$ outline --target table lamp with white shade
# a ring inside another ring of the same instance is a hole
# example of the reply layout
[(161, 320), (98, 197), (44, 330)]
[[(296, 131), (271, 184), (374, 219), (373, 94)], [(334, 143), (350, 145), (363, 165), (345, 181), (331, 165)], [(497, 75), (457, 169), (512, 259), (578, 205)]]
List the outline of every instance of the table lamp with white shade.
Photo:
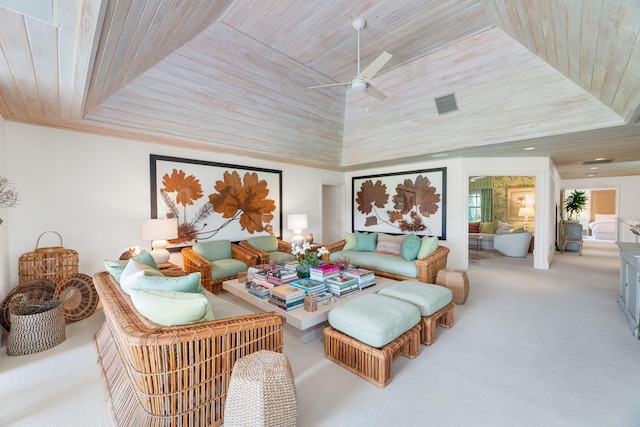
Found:
[(527, 226), (529, 219), (529, 217), (534, 217), (535, 213), (535, 212), (534, 208), (530, 207), (523, 207), (519, 209), (518, 216), (524, 216), (525, 218), (525, 230), (527, 230)]
[(166, 248), (168, 244), (168, 240), (178, 238), (178, 226), (177, 219), (173, 218), (171, 219), (149, 219), (143, 221), (142, 232), (142, 239), (152, 241), (152, 249), (150, 253), (157, 264), (169, 262), (170, 254)]
[(291, 242), (298, 245), (302, 245), (304, 241), (304, 238), (301, 231), (308, 228), (308, 220), (306, 214), (290, 214), (287, 218), (287, 225), (288, 229), (293, 230), (293, 237)]

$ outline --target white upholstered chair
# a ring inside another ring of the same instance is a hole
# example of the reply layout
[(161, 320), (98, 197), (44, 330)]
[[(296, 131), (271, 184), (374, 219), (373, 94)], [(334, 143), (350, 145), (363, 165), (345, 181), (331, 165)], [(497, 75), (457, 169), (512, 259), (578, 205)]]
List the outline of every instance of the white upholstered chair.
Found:
[(515, 233), (496, 235), (494, 238), (494, 249), (506, 256), (513, 257), (526, 257), (528, 252), (532, 236), (532, 232), (524, 232), (522, 233)]

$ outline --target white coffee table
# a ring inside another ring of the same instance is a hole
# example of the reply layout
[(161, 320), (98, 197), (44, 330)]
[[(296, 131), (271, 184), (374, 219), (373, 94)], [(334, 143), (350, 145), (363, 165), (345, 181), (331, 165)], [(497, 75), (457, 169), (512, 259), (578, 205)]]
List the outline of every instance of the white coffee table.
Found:
[(341, 298), (335, 297), (336, 302), (324, 305), (324, 301), (318, 302), (316, 311), (312, 312), (305, 311), (303, 307), (298, 308), (291, 311), (285, 311), (278, 308), (269, 303), (267, 299), (261, 299), (254, 296), (249, 293), (244, 283), (239, 283), (237, 279), (226, 281), (223, 282), (223, 289), (228, 292), (218, 295), (237, 305), (245, 306), (247, 304), (262, 311), (274, 311), (285, 316), (289, 330), (302, 340), (303, 344), (309, 342), (321, 336), (323, 328), (328, 326), (328, 314), (331, 309), (349, 300), (368, 293), (374, 293), (383, 288), (392, 284), (397, 283), (395, 280), (376, 276), (376, 284), (346, 297)]

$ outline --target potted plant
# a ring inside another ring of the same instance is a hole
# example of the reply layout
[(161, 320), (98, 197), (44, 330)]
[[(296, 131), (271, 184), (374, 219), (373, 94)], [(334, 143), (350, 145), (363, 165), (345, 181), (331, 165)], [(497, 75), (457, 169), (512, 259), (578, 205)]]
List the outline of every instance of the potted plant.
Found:
[(585, 192), (577, 190), (574, 190), (568, 197), (565, 202), (565, 209), (569, 215), (569, 219), (574, 219), (573, 217), (575, 214), (577, 220), (577, 215), (584, 209), (587, 199)]

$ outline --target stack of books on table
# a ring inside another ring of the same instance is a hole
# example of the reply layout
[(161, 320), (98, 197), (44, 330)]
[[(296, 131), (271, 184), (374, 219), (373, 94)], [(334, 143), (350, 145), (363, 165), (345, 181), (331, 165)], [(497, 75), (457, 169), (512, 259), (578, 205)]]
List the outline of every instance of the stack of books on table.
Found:
[(296, 272), (287, 270), (283, 268), (269, 271), (266, 276), (266, 280), (271, 283), (277, 286), (288, 283), (297, 279), (298, 277)]
[(293, 286), (297, 287), (305, 291), (305, 294), (316, 294), (317, 301), (322, 301), (329, 298), (333, 296), (333, 294), (329, 292), (325, 283), (313, 280), (309, 278), (302, 278), (289, 283)]
[(249, 267), (247, 272), (252, 274), (254, 278), (254, 281), (259, 281), (266, 280), (266, 274), (264, 270), (260, 268), (253, 267)]
[(295, 309), (304, 305), (304, 299), (305, 293), (302, 289), (286, 284), (285, 285), (277, 286), (271, 289), (269, 303), (283, 310), (288, 311)]
[(303, 279), (298, 279), (291, 282), (289, 284), (296, 287), (301, 289), (307, 294), (314, 293), (319, 294), (324, 293), (327, 289), (326, 283), (306, 278), (301, 278)]
[(266, 299), (269, 298), (270, 294), (270, 290), (269, 288), (257, 283), (255, 284), (250, 286), (248, 290), (249, 293), (257, 297), (262, 299)]
[(336, 296), (343, 297), (359, 291), (360, 291), (360, 287), (356, 279), (352, 277), (346, 276), (342, 276), (338, 275), (333, 277), (328, 278), (325, 282), (328, 290)]
[(375, 277), (372, 271), (360, 268), (356, 268), (358, 269), (349, 270), (344, 273), (348, 276), (356, 279), (361, 289), (367, 288), (367, 287), (375, 285)]
[(310, 279), (318, 281), (323, 282), (329, 278), (339, 275), (340, 271), (338, 267), (334, 265), (326, 264), (322, 264), (324, 265), (320, 265), (310, 268)]

